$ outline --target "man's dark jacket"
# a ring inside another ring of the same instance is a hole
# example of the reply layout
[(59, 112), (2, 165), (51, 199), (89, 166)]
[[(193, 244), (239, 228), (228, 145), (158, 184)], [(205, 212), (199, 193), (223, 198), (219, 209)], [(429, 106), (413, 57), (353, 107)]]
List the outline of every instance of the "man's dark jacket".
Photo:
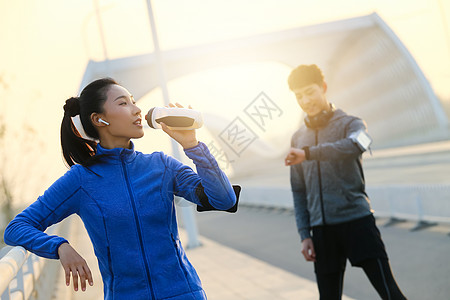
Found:
[(365, 191), (365, 183), (361, 160), (363, 151), (358, 146), (351, 137), (351, 134), (362, 130), (366, 131), (365, 122), (359, 118), (348, 115), (338, 108), (326, 125), (321, 128), (310, 128), (303, 125), (293, 136), (291, 142), (292, 147), (305, 149), (307, 159), (303, 163), (291, 166), (291, 185), (293, 193), (295, 213), (298, 231), (302, 240), (310, 237), (310, 230), (312, 226), (328, 224), (337, 224), (360, 218), (372, 214), (370, 202)]

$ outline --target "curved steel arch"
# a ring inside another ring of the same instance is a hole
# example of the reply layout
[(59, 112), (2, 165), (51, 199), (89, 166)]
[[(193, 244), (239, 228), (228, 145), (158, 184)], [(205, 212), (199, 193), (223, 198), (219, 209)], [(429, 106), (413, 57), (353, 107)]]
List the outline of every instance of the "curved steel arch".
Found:
[[(439, 138), (447, 133), (448, 120), (440, 102), (435, 95), (425, 77), (410, 53), (388, 26), (377, 14), (373, 13), (365, 16), (259, 35), (216, 43), (166, 51), (162, 53), (167, 81), (192, 73), (214, 68), (249, 62), (276, 61), (291, 67), (304, 63), (315, 63), (323, 69), (329, 87), (328, 98), (340, 107), (365, 119), (377, 146), (382, 147), (422, 142)], [(108, 76), (114, 77), (131, 91), (137, 100), (158, 86), (155, 56), (151, 54), (134, 56), (98, 62), (89, 61), (80, 87), (99, 77)]]

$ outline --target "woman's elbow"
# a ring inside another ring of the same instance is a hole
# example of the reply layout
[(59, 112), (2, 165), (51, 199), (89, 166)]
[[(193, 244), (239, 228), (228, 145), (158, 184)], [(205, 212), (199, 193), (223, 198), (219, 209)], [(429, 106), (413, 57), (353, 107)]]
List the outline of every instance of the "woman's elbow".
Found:
[(231, 208), (236, 205), (237, 199), (235, 194), (234, 192), (228, 197), (227, 201), (228, 199), (227, 203), (227, 207), (224, 209), (227, 210)]
[(225, 196), (219, 199), (218, 199), (212, 203), (211, 203), (214, 207), (215, 208), (219, 210), (227, 210), (231, 208), (236, 205), (237, 199), (235, 194), (232, 190), (231, 193), (229, 193)]
[(14, 221), (11, 221), (7, 226), (4, 231), (3, 237), (4, 241), (7, 245), (14, 246), (18, 245), (15, 243), (14, 242), (14, 234), (13, 236), (14, 231), (13, 226), (14, 228)]

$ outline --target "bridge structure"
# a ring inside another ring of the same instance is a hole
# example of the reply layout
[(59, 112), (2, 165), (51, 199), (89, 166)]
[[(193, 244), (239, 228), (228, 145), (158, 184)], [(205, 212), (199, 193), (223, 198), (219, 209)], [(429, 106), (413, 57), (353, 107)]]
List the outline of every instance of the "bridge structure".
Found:
[[(256, 62), (276, 62), (291, 68), (301, 64), (317, 64), (324, 72), (328, 86), (328, 98), (338, 106), (349, 112), (365, 119), (370, 128), (370, 132), (376, 142), (374, 146), (382, 148), (433, 141), (448, 138), (448, 119), (438, 99), (417, 63), (401, 41), (377, 13), (373, 13), (369, 15), (231, 40), (216, 43), (163, 51), (162, 58), (167, 82), (189, 74), (238, 64)], [(113, 77), (130, 90), (137, 101), (159, 85), (157, 58), (153, 53), (102, 61), (89, 61), (81, 83), (81, 89), (94, 79), (106, 76)]]
[[(377, 13), (364, 16), (216, 43), (164, 51), (162, 57), (166, 75), (168, 81), (196, 72), (250, 62), (277, 62), (292, 68), (300, 64), (318, 64), (324, 72), (329, 89), (328, 96), (337, 106), (366, 120), (374, 141), (374, 149), (384, 149), (439, 141), (449, 139), (448, 119), (440, 103), (413, 57), (391, 29)], [(242, 203), (249, 205), (265, 205), (269, 195), (274, 195), (269, 204), (281, 206), (291, 201), (286, 169), (281, 166), (282, 151), (265, 158), (265, 165), (257, 164), (261, 147), (270, 146), (256, 143), (250, 146), (235, 165), (232, 180), (243, 184)], [(81, 89), (92, 80), (106, 76), (113, 77), (130, 90), (137, 101), (159, 85), (156, 56), (151, 53), (131, 57), (89, 62), (81, 83)], [(43, 292), (39, 286), (41, 279), (34, 277), (25, 280), (23, 275), (40, 263), (31, 255), (31, 262), (27, 262), (28, 252), (20, 248), (2, 250), (0, 261), (0, 299), (49, 299), (48, 290)], [(415, 189), (410, 186), (396, 186), (386, 190), (386, 182), (379, 185), (373, 183), (373, 192), (379, 200), (381, 211), (396, 216), (416, 218), (407, 204), (397, 205), (390, 200), (386, 203), (385, 196)], [(417, 221), (428, 219), (448, 221), (449, 212), (438, 207), (447, 207), (447, 199), (443, 198), (433, 205), (435, 216), (427, 214), (418, 215)], [(222, 125), (230, 121), (217, 117), (217, 122), (205, 125), (215, 136), (223, 129)], [(421, 195), (437, 193), (435, 188), (424, 188), (415, 193)], [(404, 153), (398, 152), (379, 159), (393, 159), (402, 157)], [(449, 186), (443, 186), (438, 190), (443, 196), (448, 195)], [(50, 267), (44, 266), (39, 270), (39, 274), (49, 274)], [(424, 207), (417, 197), (411, 196), (413, 202)], [(418, 154), (423, 159), (427, 154), (425, 150)], [(25, 290), (31, 283), (31, 291)]]

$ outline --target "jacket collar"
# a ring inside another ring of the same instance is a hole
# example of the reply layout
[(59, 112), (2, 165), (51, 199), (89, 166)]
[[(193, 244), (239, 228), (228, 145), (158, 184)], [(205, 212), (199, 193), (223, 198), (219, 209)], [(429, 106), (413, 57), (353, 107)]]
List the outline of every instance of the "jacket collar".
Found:
[(347, 115), (342, 109), (338, 109), (338, 107), (334, 112), (333, 116), (331, 117), (330, 121), (334, 120), (339, 119), (346, 116)]
[(108, 160), (131, 162), (136, 156), (135, 148), (134, 147), (134, 143), (130, 140), (131, 145), (130, 149), (123, 148), (119, 148), (107, 149), (103, 147), (99, 144), (97, 144), (97, 151), (96, 155), (102, 155)]

